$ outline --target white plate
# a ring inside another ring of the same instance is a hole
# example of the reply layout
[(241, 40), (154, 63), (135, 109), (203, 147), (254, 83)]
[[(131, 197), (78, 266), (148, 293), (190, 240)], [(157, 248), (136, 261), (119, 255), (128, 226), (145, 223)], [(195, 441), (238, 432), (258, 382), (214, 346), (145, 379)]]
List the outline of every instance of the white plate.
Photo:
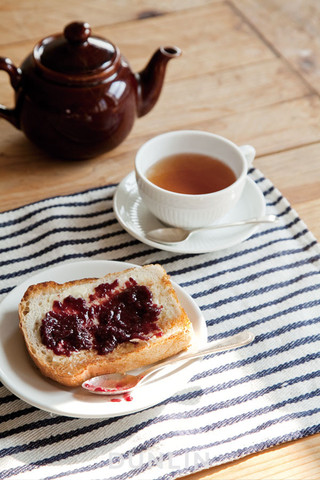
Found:
[[(134, 172), (132, 172), (124, 178), (117, 188), (114, 197), (113, 207), (115, 215), (123, 228), (135, 238), (146, 244), (162, 250), (181, 253), (204, 253), (216, 251), (231, 247), (243, 241), (251, 236), (259, 227), (255, 225), (246, 225), (218, 230), (198, 232), (186, 241), (180, 244), (174, 245), (164, 245), (147, 239), (145, 235), (147, 231), (158, 228), (163, 227), (163, 225), (147, 208), (143, 203), (139, 195)], [(225, 223), (232, 222), (248, 218), (263, 216), (265, 213), (265, 201), (262, 193), (258, 187), (252, 179), (248, 177), (241, 197), (234, 209), (221, 219), (219, 223)]]
[[(123, 396), (118, 396), (119, 402), (114, 402), (115, 397), (110, 397), (91, 394), (80, 387), (74, 388), (65, 387), (42, 376), (33, 364), (27, 353), (18, 325), (18, 305), (25, 291), (29, 285), (45, 281), (52, 280), (60, 283), (85, 277), (100, 277), (110, 272), (117, 272), (137, 265), (122, 262), (97, 260), (78, 262), (59, 266), (39, 273), (21, 284), (11, 291), (0, 305), (0, 380), (10, 391), (26, 402), (45, 411), (65, 416), (89, 418), (106, 418), (130, 414), (153, 406), (170, 396), (180, 389), (187, 388), (187, 382), (196, 370), (197, 360), (186, 362), (182, 365), (167, 368), (156, 376), (152, 382), (142, 386), (133, 392), (131, 401), (124, 400)], [(207, 333), (205, 321), (200, 310), (194, 301), (183, 289), (173, 282), (174, 287), (181, 303), (192, 322), (195, 333), (195, 338), (192, 349), (197, 349), (207, 341)], [(165, 378), (164, 373), (169, 373)]]

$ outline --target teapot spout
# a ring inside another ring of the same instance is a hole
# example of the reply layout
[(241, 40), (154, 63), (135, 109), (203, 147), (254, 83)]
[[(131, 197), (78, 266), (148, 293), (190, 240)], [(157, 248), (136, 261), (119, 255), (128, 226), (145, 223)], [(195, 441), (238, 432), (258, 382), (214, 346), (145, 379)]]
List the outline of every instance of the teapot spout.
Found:
[(162, 87), (168, 61), (173, 58), (179, 57), (182, 52), (178, 47), (160, 47), (153, 55), (143, 71), (135, 74), (138, 84), (138, 90), (137, 111), (138, 117), (141, 117), (149, 112), (153, 107), (159, 98)]

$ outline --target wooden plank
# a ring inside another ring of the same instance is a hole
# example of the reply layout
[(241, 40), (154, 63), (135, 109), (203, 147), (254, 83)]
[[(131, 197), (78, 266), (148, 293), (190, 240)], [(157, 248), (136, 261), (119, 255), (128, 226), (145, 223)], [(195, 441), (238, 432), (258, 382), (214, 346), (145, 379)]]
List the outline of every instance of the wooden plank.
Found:
[[(194, 75), (180, 80), (174, 80), (166, 79), (160, 99), (152, 111), (146, 116), (136, 121), (134, 129), (135, 135), (141, 136), (155, 134), (159, 131), (185, 127), (196, 128), (199, 123), (221, 120), (225, 117), (236, 113), (254, 110), (308, 95), (309, 91), (301, 80), (291, 72), (276, 59), (265, 62), (210, 73)], [(6, 98), (3, 102), (12, 107), (13, 102), (11, 89), (8, 85), (0, 84), (0, 98)], [(11, 126), (2, 121), (2, 129), (0, 133), (0, 147), (3, 151), (4, 143), (10, 134)], [(169, 65), (168, 71), (173, 77), (178, 66), (179, 58)]]
[(257, 167), (263, 169), (264, 175), (277, 184), (283, 195), (288, 198), (291, 203), (298, 204), (305, 202), (310, 202), (318, 199), (320, 191), (320, 152), (319, 143), (315, 143), (307, 146), (293, 149), (275, 154), (257, 158), (255, 163)]
[(306, 480), (319, 480), (320, 476), (320, 434), (305, 438), (302, 442), (289, 443), (276, 447), (270, 449), (264, 452), (241, 459), (237, 461), (216, 467), (184, 477), (184, 480), (252, 480)]
[(66, 24), (75, 20), (86, 21), (93, 26), (109, 25), (147, 17), (151, 15), (165, 14), (169, 12), (183, 10), (220, 1), (221, 0), (174, 0), (163, 0), (159, 2), (155, 0), (133, 0), (129, 2), (121, 0), (91, 0), (90, 3), (76, 0), (40, 0), (36, 1), (30, 0), (1, 0), (1, 20), (0, 45), (19, 42), (31, 39), (35, 41), (50, 34), (61, 31)]
[[(185, 10), (178, 16), (170, 15), (148, 19), (142, 22), (132, 22), (93, 29), (95, 34), (108, 38), (118, 45), (121, 51), (128, 59), (134, 71), (142, 69), (155, 49), (161, 45), (176, 44), (184, 51), (182, 57), (174, 60), (168, 66), (166, 82), (180, 78), (194, 77), (198, 79), (197, 84), (189, 87), (193, 89), (185, 93), (189, 98), (199, 92), (203, 92), (202, 79), (206, 74), (270, 59), (274, 59), (274, 55), (255, 34), (247, 24), (241, 20), (228, 5), (217, 3), (193, 10)], [(30, 40), (26, 42), (0, 46), (0, 55), (11, 58), (15, 65), (20, 65), (24, 59), (33, 49), (35, 41)], [(13, 107), (13, 91), (9, 83), (9, 78), (5, 72), (0, 72), (0, 103), (9, 107)], [(39, 31), (37, 35), (37, 39), (42, 38)], [(52, 33), (48, 26), (47, 34)], [(188, 25), (187, 32), (184, 25)]]
[(320, 92), (320, 84), (319, 80), (320, 70), (320, 42), (319, 38), (320, 12), (320, 2), (312, 0), (292, 0), (288, 1), (278, 0), (259, 1), (255, 0), (233, 0), (232, 2), (236, 10), (241, 12), (250, 24), (254, 25), (262, 38), (277, 52), (286, 59), (299, 74), (301, 74), (318, 93)]
[[(133, 169), (135, 153), (141, 144), (149, 138), (152, 133), (140, 127), (136, 128), (123, 144), (113, 151), (89, 161), (76, 162), (50, 159), (27, 141), (22, 134), (9, 125), (7, 127), (7, 134), (0, 143), (0, 176), (2, 183), (0, 194), (0, 207), (2, 211), (44, 198), (60, 194), (67, 194), (110, 183), (118, 182)], [(228, 115), (222, 118), (211, 119), (191, 125), (192, 127), (224, 135), (239, 144), (252, 143), (257, 150), (258, 156), (270, 154), (294, 148), (302, 144), (302, 138), (305, 144), (316, 142), (319, 138), (320, 120), (320, 100), (314, 96), (279, 103), (259, 109)], [(272, 177), (280, 189), (282, 176), (278, 177), (275, 170)], [(178, 128), (190, 128), (189, 123), (185, 123), (181, 117)], [(258, 168), (268, 163), (264, 157), (256, 162)], [(154, 133), (159, 133), (160, 123), (158, 129)]]
[(312, 231), (316, 238), (320, 241), (320, 231), (319, 214), (317, 206), (319, 202), (320, 182), (320, 144), (316, 143), (304, 147), (291, 149), (287, 151), (263, 157), (258, 157), (255, 162), (256, 167), (261, 169), (266, 177), (268, 177), (288, 200), (303, 220)]
[[(215, 121), (224, 121), (224, 117), (242, 112), (246, 123), (246, 112), (269, 106), (271, 111), (273, 105), (292, 99), (298, 98), (308, 95), (309, 91), (301, 81), (276, 59), (266, 62), (220, 71), (213, 73), (201, 74), (177, 81), (166, 83), (164, 87), (160, 100), (148, 117), (142, 118), (136, 123), (135, 134), (140, 135), (144, 133), (154, 134), (161, 129), (169, 130), (183, 127), (198, 128), (199, 124)], [(172, 73), (176, 68), (176, 63), (171, 65)]]
[(183, 55), (177, 62), (174, 72), (175, 79), (194, 75), (198, 76), (206, 73), (270, 59), (276, 57), (273, 53), (257, 36), (250, 26), (225, 3), (218, 3), (193, 10), (189, 9), (177, 15), (173, 13), (164, 17), (151, 18), (139, 23), (139, 29), (136, 22), (130, 22), (121, 26), (105, 27), (97, 29), (100, 34), (108, 37), (118, 44), (124, 55), (128, 58), (134, 69), (139, 69), (143, 67), (149, 54), (161, 45), (177, 45), (182, 49)]
[[(318, 198), (312, 201), (306, 201), (302, 200), (302, 202), (294, 205), (295, 209), (298, 213), (300, 217), (306, 224), (318, 241), (320, 243), (320, 233), (319, 210), (319, 194)], [(320, 452), (319, 454), (319, 463), (320, 461)], [(317, 479), (320, 478), (320, 474)]]
[(274, 153), (319, 141), (320, 133), (320, 99), (315, 95), (266, 107), (260, 110), (254, 110), (243, 115), (238, 115), (227, 117), (211, 122), (211, 126), (207, 123), (198, 126), (198, 128), (210, 129), (212, 131), (223, 135), (231, 139), (237, 144), (246, 143), (253, 144), (257, 151), (258, 156)]
[[(175, 36), (185, 51), (183, 57), (169, 64), (168, 74), (160, 100), (153, 111), (147, 116), (137, 121), (129, 138), (116, 150), (91, 161), (77, 164), (50, 159), (27, 141), (21, 133), (5, 122), (1, 121), (0, 142), (0, 177), (5, 179), (0, 199), (0, 208), (3, 210), (53, 195), (68, 193), (119, 180), (133, 168), (134, 151), (149, 137), (165, 130), (180, 128), (197, 128), (215, 132), (228, 137), (238, 143), (253, 143), (259, 156), (295, 147), (301, 141), (305, 144), (317, 141), (319, 137), (319, 100), (311, 95), (305, 84), (274, 56), (265, 45), (228, 5), (220, 3), (199, 8), (195, 12), (185, 11), (179, 15), (179, 21), (174, 15), (163, 17), (152, 18), (139, 23), (143, 28), (131, 46), (130, 40), (137, 28), (135, 22), (110, 27), (110, 31), (122, 44), (123, 49), (128, 47), (138, 69), (146, 50), (140, 38), (147, 39), (148, 48), (152, 50), (160, 41), (165, 31), (174, 32), (168, 40), (173, 42)], [(12, 103), (12, 92), (6, 75), (0, 85), (0, 98)], [(184, 27), (194, 16), (197, 27), (186, 33)], [(16, 56), (21, 55), (22, 45), (14, 44), (9, 50)], [(217, 28), (213, 29), (207, 18), (214, 18)], [(107, 34), (108, 27), (100, 27), (99, 34)], [(25, 173), (22, 179), (19, 174), (22, 168)], [(23, 192), (25, 188), (28, 192), (27, 197)], [(229, 35), (223, 34), (226, 28)], [(119, 163), (122, 171), (119, 175)]]
[[(173, 14), (162, 17), (151, 18), (140, 22), (130, 22), (118, 25), (113, 25), (101, 27), (93, 27), (93, 33), (109, 39), (119, 46), (122, 53), (129, 61), (134, 70), (142, 69), (155, 49), (162, 45), (177, 45), (182, 49), (183, 53), (182, 57), (176, 60), (176, 66), (171, 78), (182, 78), (192, 75), (198, 76), (206, 73), (262, 61), (276, 57), (257, 36), (253, 30), (226, 4), (217, 3), (194, 10), (188, 9), (177, 15)], [(37, 37), (22, 43), (13, 43), (9, 45), (0, 45), (0, 55), (11, 58), (16, 65), (20, 65), (23, 60), (32, 50), (36, 41), (42, 38), (37, 28), (33, 33), (37, 32)], [(48, 28), (46, 34), (48, 35), (56, 31)], [(62, 32), (64, 24), (60, 28)], [(184, 28), (188, 24), (188, 29)]]

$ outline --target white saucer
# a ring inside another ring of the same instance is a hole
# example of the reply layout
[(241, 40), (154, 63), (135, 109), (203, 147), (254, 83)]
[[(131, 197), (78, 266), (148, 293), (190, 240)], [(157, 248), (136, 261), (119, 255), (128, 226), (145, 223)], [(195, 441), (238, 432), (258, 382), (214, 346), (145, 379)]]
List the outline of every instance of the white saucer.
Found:
[[(135, 238), (146, 244), (156, 248), (168, 251), (182, 253), (204, 253), (216, 251), (228, 248), (240, 243), (251, 236), (259, 227), (256, 225), (246, 225), (218, 230), (205, 231), (195, 234), (185, 242), (174, 245), (164, 245), (150, 240), (146, 238), (145, 233), (150, 230), (163, 227), (163, 225), (147, 208), (143, 203), (139, 195), (135, 177), (135, 172), (132, 172), (122, 180), (115, 193), (113, 204), (114, 212), (119, 222), (125, 230)], [(243, 193), (235, 208), (220, 220), (221, 223), (233, 222), (247, 218), (263, 216), (265, 213), (265, 201), (261, 191), (252, 179), (248, 177), (245, 186)]]
[[(81, 418), (105, 418), (125, 415), (146, 409), (159, 403), (181, 389), (187, 388), (187, 382), (198, 370), (197, 364), (198, 360), (187, 361), (166, 367), (155, 375), (152, 380), (134, 391), (130, 402), (125, 400), (120, 396), (116, 396), (119, 401), (115, 402), (113, 396), (109, 397), (90, 394), (80, 387), (72, 388), (61, 385), (41, 375), (32, 362), (27, 353), (22, 336), (19, 330), (18, 305), (24, 293), (29, 285), (49, 280), (60, 282), (83, 278), (83, 276), (99, 278), (108, 273), (121, 271), (137, 265), (115, 261), (91, 260), (65, 264), (40, 272), (13, 289), (2, 302), (0, 306), (0, 380), (10, 391), (26, 402), (38, 408), (55, 414)], [(172, 282), (181, 303), (190, 318), (194, 331), (194, 339), (190, 350), (197, 350), (207, 342), (207, 332), (205, 320), (199, 308), (193, 299), (179, 286)]]

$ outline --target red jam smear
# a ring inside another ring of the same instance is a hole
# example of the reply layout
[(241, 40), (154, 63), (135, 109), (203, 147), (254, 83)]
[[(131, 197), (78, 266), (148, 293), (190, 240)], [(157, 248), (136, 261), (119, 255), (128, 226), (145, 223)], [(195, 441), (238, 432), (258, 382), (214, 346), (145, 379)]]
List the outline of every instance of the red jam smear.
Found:
[(117, 398), (112, 398), (111, 397), (110, 402), (122, 402), (120, 401), (124, 400), (128, 402), (133, 401), (133, 397), (131, 395), (127, 394), (124, 394), (120, 397), (122, 398), (115, 397)]
[(40, 333), (43, 344), (53, 350), (55, 354), (69, 356), (75, 351), (95, 349), (101, 355), (109, 353), (119, 344), (132, 340), (146, 340), (152, 335), (161, 336), (162, 333), (157, 323), (162, 307), (152, 303), (152, 293), (147, 286), (138, 285), (134, 279), (130, 278), (126, 283), (124, 290), (119, 290), (117, 280), (110, 284), (106, 283), (98, 285), (87, 302), (82, 298), (66, 297), (62, 302), (54, 301), (52, 310), (45, 315), (40, 328)]

